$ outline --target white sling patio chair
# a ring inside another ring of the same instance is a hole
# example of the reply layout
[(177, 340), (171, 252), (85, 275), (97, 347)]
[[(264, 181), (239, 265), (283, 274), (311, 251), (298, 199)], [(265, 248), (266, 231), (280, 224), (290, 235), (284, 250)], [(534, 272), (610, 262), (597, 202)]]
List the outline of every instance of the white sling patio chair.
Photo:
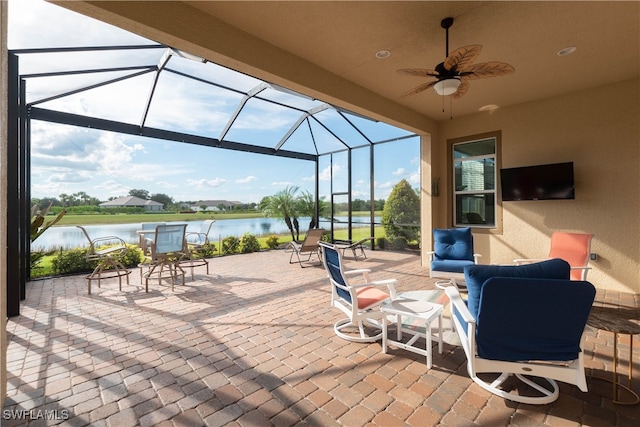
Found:
[[(334, 331), (337, 336), (348, 341), (357, 342), (372, 342), (382, 339), (382, 313), (379, 308), (383, 303), (395, 299), (396, 295), (395, 284), (397, 279), (390, 279), (375, 281), (370, 280), (370, 269), (344, 270), (340, 252), (335, 246), (324, 242), (320, 242), (323, 263), (331, 284), (331, 305), (337, 308), (348, 316), (339, 320), (334, 325)], [(365, 324), (381, 332), (370, 336), (364, 328)], [(361, 275), (361, 280), (357, 283), (349, 277)], [(351, 333), (348, 329), (354, 327), (357, 332)]]

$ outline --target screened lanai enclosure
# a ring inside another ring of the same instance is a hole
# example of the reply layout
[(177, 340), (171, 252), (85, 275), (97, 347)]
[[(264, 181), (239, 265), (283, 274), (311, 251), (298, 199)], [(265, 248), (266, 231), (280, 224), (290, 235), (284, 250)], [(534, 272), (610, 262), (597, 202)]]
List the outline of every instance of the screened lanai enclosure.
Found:
[(10, 103), (10, 141), (17, 141), (10, 148), (9, 217), (9, 283), (21, 286), (9, 291), (9, 314), (15, 314), (19, 308), (18, 297), (24, 299), (24, 286), (29, 277), (31, 188), (38, 179), (32, 172), (33, 163), (42, 159), (32, 156), (33, 148), (48, 144), (51, 134), (73, 135), (65, 129), (82, 129), (84, 137), (72, 143), (81, 158), (86, 145), (112, 134), (124, 135), (132, 145), (137, 141), (162, 141), (168, 144), (183, 144), (183, 150), (200, 149), (203, 163), (215, 158), (223, 150), (231, 150), (249, 156), (262, 155), (266, 164), (273, 158), (286, 159), (290, 162), (304, 164), (314, 178), (312, 191), (316, 199), (316, 212), (320, 227), (330, 231), (332, 238), (337, 228), (346, 229), (349, 239), (356, 227), (366, 227), (374, 237), (381, 220), (376, 214), (376, 200), (385, 200), (392, 186), (411, 173), (416, 187), (419, 174), (419, 137), (411, 132), (361, 116), (329, 104), (215, 64), (164, 45), (144, 44), (140, 45), (27, 49), (14, 49), (9, 51)]

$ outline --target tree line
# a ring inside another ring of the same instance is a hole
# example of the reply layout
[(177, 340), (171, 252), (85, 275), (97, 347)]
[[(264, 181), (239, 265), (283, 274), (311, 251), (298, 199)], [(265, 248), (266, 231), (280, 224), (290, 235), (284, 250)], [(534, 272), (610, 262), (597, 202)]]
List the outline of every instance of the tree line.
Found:
[[(78, 211), (98, 211), (101, 203), (123, 197), (119, 196), (110, 197), (106, 200), (101, 200), (86, 193), (81, 191), (71, 194), (63, 193), (55, 197), (32, 198), (31, 206), (37, 206), (40, 211), (44, 210), (51, 206), (51, 213), (56, 213), (63, 208), (67, 209), (69, 212)], [(146, 200), (151, 200), (163, 204), (165, 210), (179, 210), (189, 206), (197, 205), (198, 201), (180, 201), (176, 202), (171, 196), (161, 193), (156, 193), (152, 194), (148, 191), (143, 189), (131, 189), (127, 195), (137, 197)], [(237, 207), (229, 208), (224, 205), (219, 205), (218, 208), (221, 212), (228, 209), (239, 210), (264, 210), (262, 206), (269, 197), (284, 198), (291, 197), (296, 198), (295, 194), (298, 190), (298, 188), (289, 187), (273, 196), (267, 196), (259, 203), (248, 203)], [(361, 199), (354, 199), (351, 204), (352, 212), (369, 211), (370, 207), (370, 201)], [(384, 206), (385, 200), (381, 199), (374, 201), (374, 211), (381, 211)], [(334, 208), (340, 210), (345, 211), (349, 208), (347, 203), (335, 203)], [(310, 203), (314, 200), (310, 193), (305, 192), (302, 197)], [(204, 210), (208, 207), (203, 205), (199, 207)], [(289, 196), (282, 196), (285, 194)]]

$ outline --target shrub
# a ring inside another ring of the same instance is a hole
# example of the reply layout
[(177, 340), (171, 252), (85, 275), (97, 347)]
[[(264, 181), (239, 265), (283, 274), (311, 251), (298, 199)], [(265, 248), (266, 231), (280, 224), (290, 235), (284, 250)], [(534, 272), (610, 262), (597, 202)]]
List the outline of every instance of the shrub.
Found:
[(226, 255), (239, 253), (239, 247), (240, 241), (237, 237), (233, 236), (229, 236), (222, 240), (222, 254)]
[(407, 248), (407, 242), (406, 238), (402, 236), (398, 236), (391, 241), (391, 246), (393, 250), (403, 250)]
[(137, 267), (141, 263), (143, 258), (142, 251), (135, 245), (131, 245), (127, 244), (125, 252), (121, 255), (120, 260), (125, 267), (130, 268)]
[(212, 243), (206, 243), (201, 246), (195, 250), (193, 252), (200, 258), (210, 258), (214, 256), (215, 256), (217, 250), (216, 246)]
[[(89, 248), (78, 248), (64, 251), (63, 251), (56, 257), (52, 261), (53, 270), (60, 274), (64, 274), (77, 273), (91, 271), (97, 266), (98, 261), (93, 261), (89, 262), (85, 259)], [(124, 253), (120, 256), (120, 260), (123, 265), (128, 268), (137, 267), (142, 260), (142, 252), (136, 245), (127, 245)]]
[(87, 248), (80, 248), (76, 249), (73, 249), (61, 252), (57, 257), (52, 260), (52, 265), (55, 271), (60, 274), (64, 274), (89, 271), (92, 271), (94, 267), (86, 260)]
[(266, 240), (266, 244), (269, 249), (273, 249), (277, 247), (279, 243), (278, 240), (278, 236), (274, 235), (270, 235)]
[(260, 244), (257, 238), (253, 234), (249, 233), (245, 233), (241, 238), (239, 244), (239, 249), (240, 253), (248, 253), (260, 251)]

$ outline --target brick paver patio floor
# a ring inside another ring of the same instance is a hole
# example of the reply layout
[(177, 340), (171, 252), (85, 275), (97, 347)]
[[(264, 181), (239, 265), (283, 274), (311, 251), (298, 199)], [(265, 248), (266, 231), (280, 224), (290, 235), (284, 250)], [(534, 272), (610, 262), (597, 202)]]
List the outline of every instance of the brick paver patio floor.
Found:
[[(83, 276), (54, 278), (27, 283), (27, 298), (22, 304), (21, 315), (8, 320), (8, 396), (3, 409), (2, 426), (56, 424), (74, 426), (291, 426), (295, 425), (394, 426), (470, 425), (559, 426), (640, 426), (640, 406), (618, 406), (606, 397), (608, 386), (582, 393), (576, 387), (561, 383), (561, 397), (550, 405), (536, 406), (512, 403), (482, 390), (468, 378), (463, 350), (447, 343), (441, 356), (434, 350), (433, 369), (427, 369), (424, 357), (395, 348), (383, 355), (380, 343), (362, 344), (346, 342), (335, 336), (331, 325), (343, 315), (329, 305), (330, 289), (322, 267), (303, 268), (288, 263), (288, 254), (279, 250), (211, 259), (209, 276), (201, 267), (172, 293), (169, 286), (151, 282), (149, 293), (145, 293), (136, 270), (131, 274), (131, 284), (119, 292), (116, 279), (106, 280), (99, 289), (94, 282), (90, 297)], [(373, 278), (397, 278), (399, 291), (434, 289), (433, 282), (415, 254), (371, 251), (367, 261), (348, 261), (349, 268), (371, 268)], [(585, 339), (585, 358), (589, 373), (611, 378), (612, 333), (588, 330)], [(639, 388), (638, 340), (635, 340), (634, 390)], [(622, 360), (628, 361), (629, 339), (622, 337), (619, 344)]]

